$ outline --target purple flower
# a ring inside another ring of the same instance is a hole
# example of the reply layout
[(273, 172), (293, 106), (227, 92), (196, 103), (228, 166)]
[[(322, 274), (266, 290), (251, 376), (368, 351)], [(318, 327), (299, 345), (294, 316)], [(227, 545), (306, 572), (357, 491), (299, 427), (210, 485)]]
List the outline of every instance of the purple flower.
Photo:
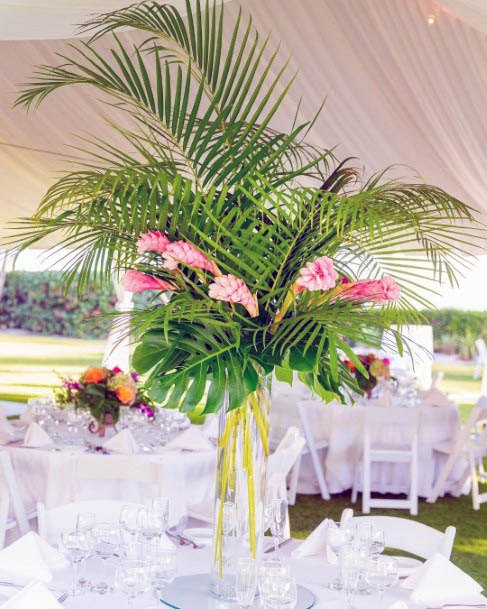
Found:
[(142, 402), (138, 404), (138, 405), (141, 412), (143, 414), (149, 418), (155, 417), (154, 416), (154, 410), (146, 404)]
[(137, 382), (139, 379), (140, 378), (137, 372), (135, 371), (133, 371), (130, 373), (134, 382)]

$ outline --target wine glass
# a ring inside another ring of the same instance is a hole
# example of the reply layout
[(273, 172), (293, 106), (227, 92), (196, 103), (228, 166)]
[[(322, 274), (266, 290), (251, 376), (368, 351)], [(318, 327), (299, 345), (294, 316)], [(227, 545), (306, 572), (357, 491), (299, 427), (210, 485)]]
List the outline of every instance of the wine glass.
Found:
[(367, 581), (371, 587), (378, 590), (380, 599), (381, 600), (385, 589), (390, 588), (396, 585), (399, 579), (399, 573), (397, 560), (384, 556), (368, 560), (366, 575)]
[(115, 574), (115, 586), (128, 597), (128, 608), (133, 609), (135, 598), (142, 595), (150, 589), (150, 577), (147, 563), (137, 560), (126, 560), (117, 566)]
[(280, 539), (284, 537), (284, 533), (286, 525), (288, 508), (288, 502), (285, 500), (279, 499), (275, 499), (271, 501), (270, 510), (270, 514), (271, 532), (273, 536), (275, 552), (279, 552), (279, 547)]
[[(79, 513), (76, 520), (76, 530), (86, 532), (90, 534), (93, 542), (93, 536), (93, 532), (95, 525), (95, 514), (86, 512), (87, 513)], [(85, 588), (89, 585), (89, 581), (82, 575), (78, 580), (78, 584), (81, 588)], [(80, 566), (83, 570), (86, 565), (86, 561), (89, 556), (83, 559)], [(91, 550), (93, 549), (93, 544)]]
[(365, 595), (369, 594), (369, 587), (365, 575), (368, 557), (370, 557), (372, 541), (372, 533), (373, 527), (370, 525), (359, 525), (356, 529), (354, 544), (361, 557), (361, 570), (358, 583), (355, 592), (359, 595)]
[(361, 552), (356, 547), (350, 546), (345, 546), (341, 548), (339, 555), (339, 567), (342, 586), (346, 593), (346, 609), (352, 609), (352, 593), (356, 590), (360, 575), (362, 566)]
[[(337, 522), (327, 528), (327, 542), (331, 550), (337, 555), (342, 547), (348, 544), (353, 540), (354, 528), (347, 523)], [(342, 590), (342, 584), (338, 573), (337, 577), (328, 584), (328, 588), (334, 590)]]
[(280, 572), (274, 569), (269, 571), (261, 578), (259, 587), (262, 603), (265, 609), (295, 609), (297, 602), (297, 588), (295, 580), (291, 576), (288, 571)]
[(137, 531), (147, 543), (154, 538), (162, 535), (166, 529), (166, 521), (164, 518), (164, 514), (154, 509), (150, 505), (143, 508), (139, 509), (137, 516)]
[(255, 559), (249, 558), (242, 558), (237, 562), (236, 583), (236, 596), (238, 605), (242, 609), (250, 609), (254, 600), (257, 588), (257, 567)]
[(177, 573), (177, 562), (176, 549), (167, 547), (165, 539), (155, 538), (146, 544), (146, 559), (149, 565), (150, 583), (153, 589), (156, 601), (156, 609), (160, 606), (160, 602), (162, 590), (173, 581)]
[[(103, 563), (105, 564), (107, 560), (115, 555), (120, 545), (120, 536), (118, 527), (112, 524), (100, 523), (95, 525), (93, 532), (94, 538), (94, 551), (97, 556), (102, 559)], [(105, 594), (113, 591), (113, 589), (108, 583), (101, 581), (94, 585), (92, 590), (100, 594)]]
[(149, 500), (149, 507), (151, 511), (159, 515), (161, 520), (163, 524), (163, 532), (167, 529), (169, 518), (169, 512), (170, 508), (169, 499), (166, 497), (157, 497)]
[(138, 530), (137, 526), (138, 513), (141, 508), (139, 506), (125, 505), (121, 508), (119, 519), (121, 544), (128, 559), (129, 558), (136, 558), (135, 554), (138, 540), (137, 535)]
[(92, 550), (92, 538), (90, 532), (80, 531), (69, 531), (61, 531), (60, 545), (60, 549), (63, 554), (71, 564), (72, 568), (72, 583), (71, 596), (77, 596), (82, 594), (82, 590), (78, 584), (78, 576), (77, 578), (78, 565), (89, 556)]
[(370, 553), (373, 558), (377, 558), (385, 549), (385, 535), (383, 530), (375, 527), (372, 529), (371, 538)]

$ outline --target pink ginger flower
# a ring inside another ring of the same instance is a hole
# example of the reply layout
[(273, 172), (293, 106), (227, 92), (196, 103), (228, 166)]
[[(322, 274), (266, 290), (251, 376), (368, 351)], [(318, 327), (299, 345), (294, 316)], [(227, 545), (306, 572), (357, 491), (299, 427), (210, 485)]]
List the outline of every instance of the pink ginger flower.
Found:
[(258, 304), (256, 295), (253, 295), (243, 280), (234, 276), (229, 274), (216, 277), (213, 283), (209, 285), (209, 296), (217, 300), (243, 305), (252, 318), (258, 316)]
[(139, 253), (143, 253), (147, 251), (152, 251), (161, 253), (165, 252), (170, 242), (166, 235), (159, 231), (153, 230), (141, 234), (137, 243), (137, 250)]
[(335, 286), (338, 275), (333, 266), (333, 261), (325, 255), (311, 262), (308, 262), (300, 271), (300, 275), (295, 284), (295, 293), (305, 290), (312, 291), (318, 291), (327, 290)]
[(357, 300), (366, 301), (382, 304), (395, 301), (400, 297), (400, 289), (394, 279), (388, 276), (384, 276), (381, 280), (361, 280), (345, 285), (342, 291), (334, 298), (337, 299), (351, 301)]
[(124, 289), (130, 292), (136, 293), (148, 290), (154, 290), (175, 291), (175, 287), (168, 282), (145, 274), (135, 270), (128, 270), (125, 274), (122, 280), (122, 285)]
[(220, 273), (215, 263), (209, 260), (206, 256), (190, 243), (186, 241), (177, 241), (169, 244), (166, 248), (162, 255), (165, 260), (164, 267), (169, 270), (175, 270), (180, 263), (190, 267), (207, 271), (215, 275), (219, 275)]

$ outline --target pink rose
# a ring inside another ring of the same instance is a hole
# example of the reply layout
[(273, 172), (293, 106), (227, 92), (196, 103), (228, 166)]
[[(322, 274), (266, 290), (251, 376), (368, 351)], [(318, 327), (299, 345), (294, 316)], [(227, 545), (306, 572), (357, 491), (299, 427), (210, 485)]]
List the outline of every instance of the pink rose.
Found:
[(300, 275), (295, 284), (295, 289), (296, 293), (304, 290), (313, 291), (320, 291), (327, 290), (334, 287), (337, 279), (338, 275), (334, 269), (332, 260), (325, 255), (311, 262), (308, 262), (300, 271)]
[(145, 274), (135, 270), (128, 270), (125, 274), (122, 280), (122, 285), (124, 289), (130, 292), (136, 293), (148, 290), (171, 291), (175, 291), (175, 287), (168, 282)]

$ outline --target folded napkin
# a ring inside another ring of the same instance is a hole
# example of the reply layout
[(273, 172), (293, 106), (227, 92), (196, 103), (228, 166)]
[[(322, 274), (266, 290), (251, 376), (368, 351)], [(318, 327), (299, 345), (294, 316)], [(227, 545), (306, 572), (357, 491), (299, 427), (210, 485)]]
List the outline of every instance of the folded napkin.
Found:
[(175, 438), (166, 444), (166, 448), (173, 449), (196, 451), (214, 450), (214, 447), (199, 428), (201, 426), (192, 425), (190, 427), (181, 433)]
[(0, 407), (0, 444), (6, 444), (12, 441), (15, 437), (15, 430), (11, 424), (8, 420), (2, 407)]
[(407, 604), (404, 601), (400, 600), (395, 602), (387, 609), (409, 609)]
[(57, 600), (53, 594), (49, 591), (43, 583), (39, 582), (33, 582), (16, 594), (4, 604), (2, 605), (2, 609), (34, 609), (62, 609), (62, 605)]
[(26, 585), (34, 579), (45, 583), (52, 581), (52, 570), (66, 568), (69, 564), (62, 555), (37, 534), (31, 531), (0, 552), (0, 580), (22, 585)]
[(129, 429), (124, 429), (108, 440), (104, 443), (103, 447), (110, 452), (121, 454), (125, 454), (132, 455), (138, 453), (138, 445), (132, 433)]
[(328, 531), (332, 528), (337, 528), (336, 524), (331, 519), (325, 519), (307, 538), (300, 546), (291, 553), (293, 558), (300, 558), (308, 556), (314, 556), (319, 555), (325, 558), (328, 563), (332, 564), (336, 564), (338, 561), (336, 554), (332, 551), (327, 541)]
[(422, 394), (422, 403), (433, 406), (447, 406), (451, 403), (447, 396), (436, 388), (432, 388)]
[(410, 599), (415, 603), (433, 608), (440, 608), (447, 604), (456, 603), (469, 603), (483, 600), (481, 593), (483, 588), (469, 576), (440, 553), (436, 553), (431, 557), (408, 578), (401, 583), (401, 587), (413, 590)]
[(205, 423), (202, 430), (205, 436), (210, 439), (213, 438), (218, 438), (219, 434), (219, 416), (215, 414), (211, 414), (206, 417)]
[(39, 447), (46, 446), (53, 443), (52, 439), (40, 425), (34, 422), (30, 424), (28, 428), (23, 442), (24, 446)]
[(20, 415), (20, 421), (27, 424), (33, 423), (35, 420), (35, 416), (34, 407), (32, 406), (28, 406), (26, 410)]

